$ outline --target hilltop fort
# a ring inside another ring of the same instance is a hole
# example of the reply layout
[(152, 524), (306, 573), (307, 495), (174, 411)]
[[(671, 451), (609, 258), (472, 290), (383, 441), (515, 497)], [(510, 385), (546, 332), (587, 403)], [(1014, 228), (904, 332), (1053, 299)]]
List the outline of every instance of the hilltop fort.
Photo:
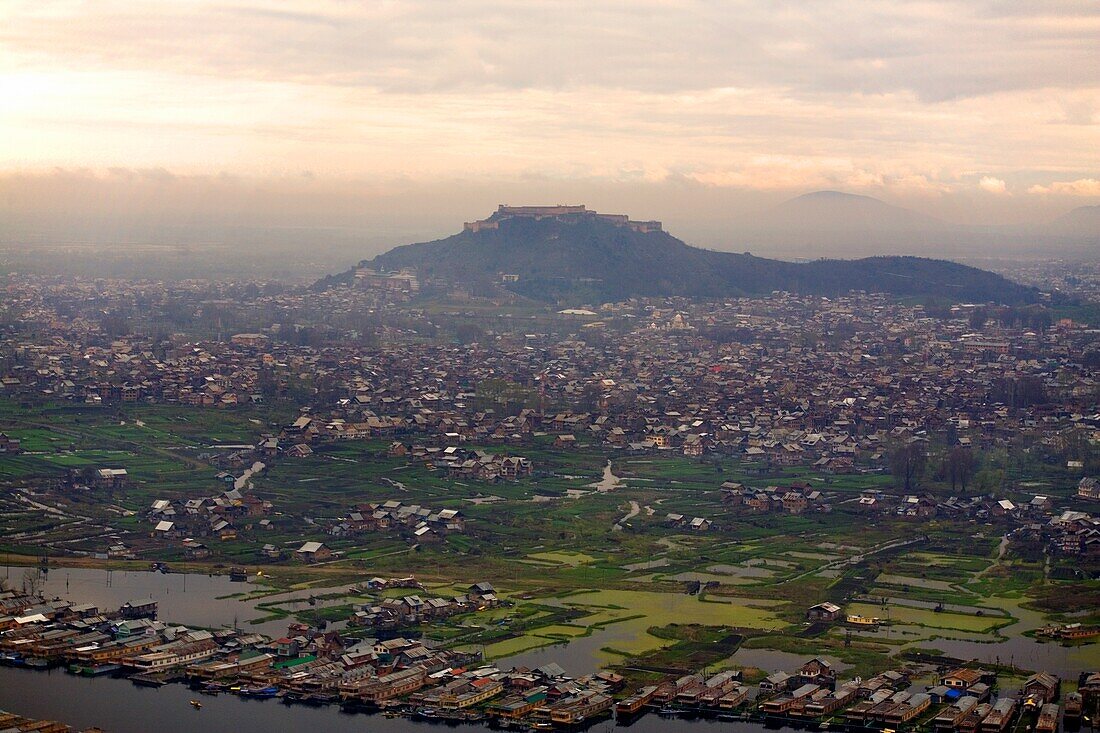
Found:
[(464, 223), (465, 231), (478, 232), (484, 230), (498, 229), (501, 222), (513, 219), (532, 219), (536, 221), (550, 219), (565, 223), (578, 223), (584, 220), (599, 220), (640, 233), (658, 232), (662, 231), (662, 223), (658, 221), (642, 221), (630, 220), (626, 214), (604, 214), (587, 209), (585, 205), (525, 206), (509, 206), (501, 203), (495, 213), (485, 219)]

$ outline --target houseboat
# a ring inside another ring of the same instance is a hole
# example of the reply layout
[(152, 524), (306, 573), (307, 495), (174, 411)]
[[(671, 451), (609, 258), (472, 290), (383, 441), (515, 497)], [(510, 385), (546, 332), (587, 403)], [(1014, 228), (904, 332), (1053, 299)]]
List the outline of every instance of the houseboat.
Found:
[(550, 707), (550, 721), (556, 727), (567, 727), (576, 726), (596, 718), (611, 711), (614, 701), (611, 696), (598, 692), (590, 691), (581, 693), (575, 696), (560, 700)]
[(617, 717), (627, 717), (639, 714), (652, 700), (658, 688), (657, 686), (646, 686), (641, 688), (634, 694), (618, 702), (615, 707), (615, 712)]
[(1057, 703), (1047, 703), (1042, 706), (1034, 729), (1036, 733), (1055, 733), (1057, 729), (1060, 709)]
[(979, 730), (983, 733), (1001, 733), (1009, 727), (1015, 715), (1017, 707), (1016, 700), (1011, 698), (1000, 698), (994, 705), (988, 716), (982, 722)]
[(1067, 693), (1064, 702), (1064, 717), (1065, 721), (1075, 723), (1079, 722), (1082, 716), (1083, 706), (1083, 702), (1081, 694), (1077, 692)]

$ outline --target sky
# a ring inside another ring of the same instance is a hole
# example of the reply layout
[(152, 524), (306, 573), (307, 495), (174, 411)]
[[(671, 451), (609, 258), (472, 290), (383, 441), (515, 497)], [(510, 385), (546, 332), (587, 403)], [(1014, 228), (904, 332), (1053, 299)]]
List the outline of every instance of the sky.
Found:
[(631, 0), (627, 2), (520, 0), (288, 0), (208, 2), (197, 0), (0, 0), (0, 238), (144, 236), (153, 229), (215, 233), (225, 226), (329, 228), (399, 237), (449, 233), (503, 203), (585, 203), (594, 208), (665, 220), (687, 239), (713, 244), (752, 213), (809, 190), (830, 189), (870, 195), (949, 221), (971, 225), (1040, 222), (1100, 198), (1100, 4), (1092, 0), (782, 1)]

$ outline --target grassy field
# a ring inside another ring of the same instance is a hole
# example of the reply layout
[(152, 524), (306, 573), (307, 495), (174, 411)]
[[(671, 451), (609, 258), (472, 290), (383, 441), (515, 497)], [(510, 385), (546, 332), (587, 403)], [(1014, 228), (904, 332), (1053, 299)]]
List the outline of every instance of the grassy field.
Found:
[[(1097, 581), (1073, 580), (1071, 564), (1053, 564), (1060, 575), (1047, 577), (1041, 558), (997, 552), (1003, 527), (946, 522), (919, 524), (860, 514), (842, 502), (864, 488), (890, 486), (889, 475), (820, 476), (807, 467), (788, 468), (763, 476), (754, 467), (729, 459), (698, 461), (675, 455), (609, 458), (623, 482), (613, 492), (591, 493), (610, 455), (596, 448), (567, 452), (552, 449), (549, 436), (523, 447), (475, 446), (532, 458), (536, 475), (523, 481), (491, 483), (450, 479), (440, 472), (384, 455), (388, 440), (356, 441), (320, 445), (306, 458), (280, 457), (254, 479), (254, 494), (275, 504), (274, 530), (244, 530), (232, 541), (207, 540), (215, 555), (205, 563), (189, 563), (178, 545), (152, 547), (145, 510), (154, 499), (216, 495), (224, 486), (215, 479), (226, 444), (252, 444), (291, 420), (295, 412), (266, 407), (217, 410), (138, 405), (109, 409), (67, 405), (24, 408), (0, 398), (0, 429), (22, 439), (28, 453), (0, 460), (0, 481), (7, 487), (35, 488), (55, 482), (73, 468), (125, 467), (132, 477), (128, 487), (108, 495), (94, 492), (64, 497), (68, 511), (103, 521), (147, 549), (135, 568), (154, 557), (204, 573), (217, 565), (258, 565), (257, 548), (268, 542), (291, 551), (306, 540), (323, 540), (343, 556), (330, 564), (306, 568), (283, 562), (267, 568), (275, 588), (307, 587), (413, 574), (429, 585), (429, 595), (459, 595), (471, 582), (490, 581), (517, 606), (459, 618), (418, 630), (445, 642), (481, 648), (494, 659), (569, 640), (597, 645), (601, 661), (699, 659), (700, 647), (743, 630), (759, 648), (810, 654), (820, 648), (867, 671), (894, 662), (892, 653), (900, 644), (939, 638), (991, 641), (1027, 632), (1064, 613), (1083, 612), (1085, 622), (1095, 618)], [(323, 528), (361, 503), (393, 499), (430, 507), (460, 509), (467, 518), (467, 532), (438, 545), (418, 547), (398, 531), (330, 538)], [(829, 514), (741, 516), (722, 503), (719, 487), (724, 480), (760, 487), (804, 480), (835, 497)], [(807, 607), (826, 599), (842, 603), (848, 612), (885, 618), (886, 612), (870, 599), (885, 596), (903, 600), (890, 606), (891, 633), (865, 639), (841, 655), (842, 632), (835, 630), (813, 640), (801, 637)], [(39, 532), (56, 542), (77, 531), (71, 524), (9, 495), (0, 496), (0, 549), (32, 555), (37, 547), (24, 536)], [(712, 519), (715, 527), (705, 533), (672, 527), (664, 520), (669, 511)], [(906, 549), (869, 555), (853, 566), (839, 564), (891, 540), (922, 535), (928, 539)], [(352, 595), (313, 611), (314, 617), (335, 620), (366, 598)], [(699, 596), (684, 593), (691, 580), (716, 582)], [(940, 613), (916, 605), (944, 601), (964, 608)], [(1005, 608), (1008, 615), (976, 615), (982, 609)], [(633, 501), (642, 511), (621, 525)], [(707, 631), (659, 631), (690, 624)], [(96, 538), (85, 549), (101, 551), (103, 540)], [(481, 505), (470, 500), (491, 496), (499, 500)], [(273, 602), (272, 615), (290, 613)], [(566, 499), (570, 489), (587, 493)]]
[[(892, 605), (889, 609), (889, 620), (905, 624), (917, 625), (934, 629), (952, 629), (965, 631), (988, 632), (997, 626), (1006, 624), (1006, 619), (975, 616)], [(887, 620), (886, 610), (879, 606), (858, 603), (849, 605), (848, 612), (868, 617), (877, 617)]]

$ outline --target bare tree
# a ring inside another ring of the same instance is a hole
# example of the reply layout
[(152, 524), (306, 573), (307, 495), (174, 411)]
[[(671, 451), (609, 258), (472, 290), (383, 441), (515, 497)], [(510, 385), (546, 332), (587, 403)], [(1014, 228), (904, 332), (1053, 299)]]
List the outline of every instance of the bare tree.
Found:
[(41, 576), (39, 572), (33, 569), (28, 568), (24, 572), (22, 580), (22, 588), (25, 595), (38, 596), (41, 589)]
[(914, 440), (895, 446), (890, 455), (890, 467), (893, 475), (906, 491), (911, 491), (917, 487), (923, 477), (927, 461), (927, 453), (922, 442)]
[(975, 470), (975, 462), (973, 454), (969, 448), (962, 446), (955, 446), (949, 452), (947, 458), (947, 472), (953, 491), (959, 484), (964, 493), (973, 475)]

